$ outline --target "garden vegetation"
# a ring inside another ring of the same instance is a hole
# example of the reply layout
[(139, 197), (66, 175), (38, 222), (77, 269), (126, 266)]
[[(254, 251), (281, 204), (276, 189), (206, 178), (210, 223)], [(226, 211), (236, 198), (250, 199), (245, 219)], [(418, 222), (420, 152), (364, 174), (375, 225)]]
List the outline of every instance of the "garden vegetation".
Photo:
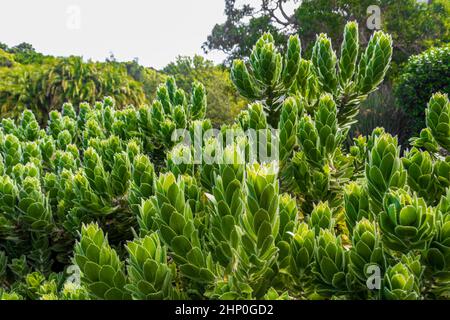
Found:
[[(50, 110), (47, 124), (42, 128), (32, 110), (24, 110), (19, 119), (2, 118), (0, 134), (0, 299), (447, 299), (450, 293), (450, 158), (445, 156), (450, 152), (450, 104), (447, 94), (435, 93), (429, 100), (425, 114), (426, 126), (403, 154), (395, 137), (378, 127), (369, 136), (357, 136), (348, 148), (344, 142), (357, 118), (360, 105), (383, 81), (392, 58), (392, 38), (382, 31), (375, 32), (364, 49), (360, 46), (358, 24), (350, 21), (345, 27), (340, 48), (336, 54), (328, 35), (317, 35), (310, 60), (302, 56), (300, 39), (296, 36), (290, 37), (283, 52), (277, 49), (270, 33), (264, 34), (253, 47), (248, 61), (234, 60), (231, 70), (231, 79), (238, 90), (250, 103), (231, 123), (222, 125), (219, 132), (278, 129), (279, 159), (271, 161), (250, 158), (251, 142), (247, 135), (238, 135), (221, 149), (223, 137), (200, 137), (202, 152), (220, 160), (212, 163), (178, 160), (195, 158), (195, 147), (172, 140), (174, 130), (183, 130), (195, 140), (196, 132), (214, 128), (207, 116), (207, 93), (204, 85), (195, 82), (185, 91), (172, 76), (158, 86), (153, 103), (119, 108), (119, 100), (108, 97), (97, 103), (63, 104), (61, 111)], [(269, 134), (270, 139), (258, 139), (258, 149), (276, 150), (276, 140)]]

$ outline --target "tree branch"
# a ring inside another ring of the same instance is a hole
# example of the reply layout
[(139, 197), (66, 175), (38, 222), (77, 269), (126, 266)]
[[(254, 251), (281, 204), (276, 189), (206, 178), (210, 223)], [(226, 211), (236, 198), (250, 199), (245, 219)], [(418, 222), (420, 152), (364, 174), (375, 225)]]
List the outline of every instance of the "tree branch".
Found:
[(278, 0), (278, 6), (280, 10), (281, 13), (286, 20), (287, 22), (295, 24), (295, 19), (293, 19), (293, 17), (288, 15), (284, 10), (282, 4), (285, 1), (281, 0)]
[(262, 10), (267, 13), (268, 13), (270, 17), (276, 21), (276, 22), (284, 27), (285, 27), (289, 26), (291, 22), (286, 14), (282, 8), (281, 7), (282, 14), (285, 18), (287, 17), (286, 21), (282, 21), (276, 14), (275, 12), (279, 9), (280, 9), (280, 0), (277, 0), (276, 5), (273, 9), (269, 7), (270, 0), (263, 0), (262, 5)]

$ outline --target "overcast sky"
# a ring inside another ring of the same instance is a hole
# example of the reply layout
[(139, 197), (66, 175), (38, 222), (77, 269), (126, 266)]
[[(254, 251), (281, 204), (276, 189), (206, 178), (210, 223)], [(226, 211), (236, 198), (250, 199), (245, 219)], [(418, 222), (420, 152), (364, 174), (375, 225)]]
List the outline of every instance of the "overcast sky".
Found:
[[(203, 54), (201, 46), (216, 23), (224, 21), (224, 0), (38, 0), (2, 0), (0, 4), (0, 41), (12, 47), (22, 42), (31, 43), (38, 51), (48, 54), (66, 56), (72, 54), (103, 61), (112, 52), (118, 60), (130, 60), (137, 56), (141, 64), (159, 69), (175, 59), (176, 55), (186, 55)], [(225, 57), (219, 51), (205, 56), (218, 63)], [(257, 0), (250, 0), (249, 2), (260, 2)]]

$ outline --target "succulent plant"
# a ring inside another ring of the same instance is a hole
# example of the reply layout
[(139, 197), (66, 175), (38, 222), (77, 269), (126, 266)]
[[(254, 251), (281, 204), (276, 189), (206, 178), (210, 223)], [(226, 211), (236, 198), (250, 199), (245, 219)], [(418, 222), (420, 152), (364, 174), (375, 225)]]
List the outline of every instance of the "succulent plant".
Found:
[(387, 71), (392, 55), (392, 38), (381, 31), (377, 31), (372, 36), (365, 51), (362, 56), (358, 66), (358, 71), (357, 88), (361, 94), (368, 94), (374, 90), (382, 81)]
[(419, 296), (418, 280), (415, 274), (410, 269), (406, 264), (400, 262), (395, 265), (388, 268), (384, 276), (383, 285), (383, 296), (388, 300), (417, 300)]
[(447, 95), (436, 93), (431, 98), (428, 104), (427, 108), (425, 112), (426, 116), (426, 124), (434, 138), (440, 146), (449, 151), (450, 149), (450, 103)]
[(315, 206), (309, 218), (309, 227), (314, 231), (317, 236), (322, 229), (328, 230), (332, 230), (334, 226), (334, 221), (332, 212), (327, 202), (323, 203), (321, 202)]
[(246, 186), (247, 190), (246, 201), (247, 206), (242, 218), (242, 225), (243, 233), (241, 239), (243, 249), (250, 265), (248, 271), (253, 279), (254, 283), (249, 284), (255, 289), (257, 296), (266, 281), (265, 275), (273, 270), (271, 268), (277, 258), (277, 248), (275, 244), (275, 240), (279, 231), (279, 188), (277, 179), (278, 169), (276, 161), (265, 164), (261, 164), (255, 163), (248, 165), (246, 171), (247, 175)]
[(155, 232), (141, 239), (137, 239), (127, 244), (127, 250), (129, 254), (129, 258), (127, 267), (129, 283), (125, 287), (131, 292), (132, 298), (140, 300), (171, 299), (176, 298), (172, 284), (174, 276), (174, 270), (167, 265), (167, 255), (166, 248), (160, 242), (159, 237)]
[(61, 112), (62, 116), (66, 116), (74, 120), (78, 117), (77, 116), (75, 109), (71, 103), (65, 103), (62, 105), (62, 109)]
[(205, 87), (200, 83), (195, 83), (193, 86), (192, 93), (190, 111), (190, 118), (194, 120), (199, 120), (204, 118), (206, 114), (207, 105), (207, 101)]
[(146, 234), (155, 231), (153, 229), (157, 226), (161, 235), (161, 238), (171, 252), (173, 257), (179, 266), (181, 273), (188, 278), (200, 283), (206, 283), (214, 280), (216, 270), (212, 260), (211, 253), (205, 254), (202, 249), (198, 232), (194, 224), (194, 217), (190, 206), (186, 204), (184, 182), (181, 177), (177, 179), (171, 172), (166, 174), (161, 174), (155, 183), (155, 195), (142, 203), (141, 215), (139, 218), (139, 222), (141, 229), (141, 233)]
[(348, 255), (349, 259), (349, 270), (354, 276), (359, 285), (363, 288), (367, 288), (367, 282), (371, 275), (369, 268), (374, 267), (384, 270), (386, 265), (386, 261), (380, 236), (375, 223), (363, 218), (357, 222), (352, 235), (352, 247), (350, 250)]
[(301, 285), (305, 277), (311, 277), (311, 274), (310, 274), (312, 266), (315, 261), (315, 232), (309, 228), (306, 223), (300, 223), (298, 227), (292, 235), (291, 245), (290, 243), (291, 250), (290, 271), (293, 277), (294, 282), (298, 285)]
[(450, 292), (450, 222), (450, 214), (449, 207), (450, 203), (449, 201), (450, 194), (448, 191), (444, 198), (442, 198), (440, 203), (437, 208), (436, 228), (436, 232), (432, 240), (428, 249), (423, 252), (424, 259), (427, 266), (430, 268), (433, 286), (433, 292), (438, 296), (447, 297)]
[(20, 160), (22, 155), (22, 150), (20, 140), (14, 135), (7, 134), (4, 138), (2, 142), (3, 142), (2, 146), (3, 158), (5, 170), (8, 174), (12, 170), (13, 166), (17, 164)]
[(404, 154), (406, 157), (402, 158), (404, 167), (408, 173), (407, 182), (409, 187), (421, 197), (427, 200), (430, 205), (435, 204), (440, 198), (439, 185), (433, 170), (433, 162), (430, 154), (426, 151), (422, 152), (415, 148)]
[(296, 200), (288, 194), (281, 194), (279, 200), (279, 222), (280, 220), (279, 231), (276, 240), (276, 244), (279, 250), (279, 257), (278, 259), (280, 268), (287, 268), (290, 262), (290, 244), (292, 239), (292, 235), (297, 227), (299, 219), (299, 213), (297, 205)]
[(339, 62), (339, 80), (341, 85), (345, 86), (352, 78), (355, 72), (356, 68), (356, 64), (358, 56), (359, 46), (359, 37), (358, 24), (354, 21), (353, 21), (346, 24), (344, 31), (343, 40), (341, 47)]
[(240, 239), (240, 232), (237, 228), (245, 209), (245, 205), (243, 196), (245, 167), (244, 162), (244, 155), (237, 145), (230, 145), (224, 151), (222, 161), (219, 165), (218, 173), (215, 177), (215, 181), (212, 192), (213, 197), (209, 197), (212, 206), (211, 217), (211, 238), (213, 245), (216, 259), (225, 267), (229, 267), (237, 253), (236, 252)]
[(312, 60), (320, 85), (325, 92), (333, 93), (336, 91), (338, 82), (336, 71), (337, 58), (335, 53), (332, 47), (331, 40), (324, 34), (320, 34), (317, 38), (315, 44), (313, 48), (312, 56)]
[(378, 214), (382, 209), (384, 194), (391, 188), (399, 188), (403, 187), (406, 181), (406, 174), (399, 155), (401, 151), (397, 145), (397, 139), (387, 134), (383, 134), (375, 138), (373, 147), (370, 152), (368, 161), (366, 165), (365, 173), (370, 200), (370, 209), (373, 214)]
[[(446, 159), (439, 159), (434, 162), (434, 173), (437, 180), (437, 184), (436, 188), (437, 190), (437, 194), (442, 195), (449, 186), (450, 188), (450, 158), (447, 157)], [(433, 199), (433, 196), (434, 195), (430, 194), (426, 196), (427, 200), (429, 197)]]
[(338, 127), (337, 118), (337, 110), (336, 105), (331, 95), (324, 95), (320, 97), (317, 111), (316, 111), (314, 119), (316, 128), (320, 139), (320, 143), (322, 150), (323, 155), (329, 156), (333, 154), (339, 144), (341, 139), (341, 135), (340, 131)]
[(15, 214), (15, 207), (17, 202), (18, 192), (17, 186), (14, 180), (12, 180), (8, 175), (0, 177), (0, 207), (3, 215), (8, 218), (13, 218)]
[(131, 174), (131, 165), (127, 153), (123, 152), (121, 153), (117, 153), (114, 157), (114, 162), (111, 173), (111, 184), (112, 194), (115, 196), (123, 196), (128, 190), (129, 186), (129, 182)]
[(155, 176), (154, 167), (150, 160), (147, 156), (139, 154), (134, 157), (133, 162), (131, 168), (131, 174), (132, 178), (129, 192), (128, 201), (132, 210), (137, 217), (139, 213), (139, 207), (142, 201), (143, 200), (149, 198), (153, 193)]
[(364, 187), (355, 182), (347, 184), (344, 190), (344, 196), (345, 218), (346, 224), (350, 235), (353, 235), (353, 230), (357, 223), (364, 218), (371, 219), (369, 208), (369, 201), (367, 192)]
[(426, 249), (430, 240), (433, 236), (435, 231), (435, 214), (432, 208), (428, 208), (424, 200), (415, 195), (411, 196), (402, 189), (389, 191), (385, 196), (384, 201), (384, 210), (379, 215), (379, 221), (380, 227), (383, 233), (383, 243), (390, 249), (402, 252), (406, 252), (412, 249)]
[[(51, 110), (47, 126), (41, 128), (32, 112), (26, 109), (17, 120), (3, 118), (0, 127), (0, 299), (84, 300), (95, 299), (446, 299), (450, 296), (448, 230), (450, 207), (450, 159), (447, 155), (449, 110), (447, 95), (434, 94), (427, 108), (427, 127), (411, 142), (412, 148), (401, 157), (397, 140), (378, 127), (370, 135), (357, 137), (348, 148), (344, 142), (359, 110), (359, 105), (381, 83), (391, 59), (392, 47), (390, 37), (382, 32), (375, 32), (364, 50), (359, 49), (357, 22), (350, 22), (345, 27), (339, 55), (334, 52), (328, 35), (318, 35), (310, 60), (302, 59), (298, 36), (290, 37), (283, 57), (270, 34), (264, 34), (255, 45), (247, 64), (238, 59), (232, 66), (232, 81), (250, 103), (233, 122), (214, 130), (211, 121), (206, 119), (207, 95), (204, 85), (193, 83), (191, 92), (184, 92), (171, 76), (157, 88), (155, 101), (145, 106), (119, 106), (111, 96), (93, 104), (63, 105), (61, 111)], [(372, 290), (368, 283), (376, 266), (379, 270), (380, 290)]]
[(108, 241), (103, 232), (96, 224), (90, 224), (82, 226), (81, 233), (81, 239), (75, 246), (75, 251), (74, 260), (81, 271), (82, 281), (87, 287), (91, 295), (97, 299), (120, 300), (129, 298), (129, 294), (125, 289), (127, 279), (125, 275), (124, 263), (119, 258), (117, 252), (109, 246)]
[(325, 34), (320, 34), (316, 39), (313, 49), (311, 61), (301, 59), (297, 77), (295, 93), (300, 95), (310, 113), (316, 108), (321, 92), (331, 94), (337, 106), (337, 122), (339, 127), (343, 132), (347, 132), (351, 125), (357, 121), (356, 117), (359, 112), (359, 105), (366, 99), (368, 94), (376, 89), (383, 79), (388, 69), (392, 54), (392, 41), (390, 37), (381, 31), (374, 33), (370, 40), (366, 49), (361, 54), (358, 63), (359, 50), (359, 37), (358, 24), (353, 21), (347, 23), (344, 29), (343, 41), (341, 45), (339, 59), (332, 48), (331, 39)]
[(291, 237), (290, 233), (291, 235), (295, 231), (299, 218), (299, 214), (297, 206), (296, 199), (286, 193), (281, 195), (280, 194), (279, 205), (279, 211), (280, 223), (279, 232), (277, 238), (278, 241), (289, 241)]
[(194, 160), (192, 154), (191, 147), (181, 144), (176, 146), (169, 152), (167, 160), (167, 166), (172, 173), (177, 177), (184, 174), (189, 175), (193, 175), (193, 168)]
[(320, 140), (319, 133), (311, 117), (306, 114), (299, 122), (299, 131), (298, 135), (299, 143), (302, 148), (308, 162), (315, 166), (319, 167), (323, 164), (323, 160), (322, 149), (320, 144)]
[(319, 92), (319, 84), (317, 76), (314, 71), (314, 67), (313, 63), (309, 60), (301, 59), (299, 65), (299, 69), (297, 75), (296, 81), (294, 85), (296, 93), (301, 97), (301, 101), (303, 102), (307, 111), (312, 113), (314, 109), (314, 106), (317, 101), (317, 96)]
[(322, 229), (316, 239), (315, 248), (315, 263), (312, 270), (316, 276), (317, 288), (318, 292), (325, 294), (329, 294), (338, 291), (347, 292), (347, 262), (348, 257), (341, 240), (340, 236), (335, 236), (331, 230)]
[(299, 108), (297, 103), (294, 98), (289, 98), (284, 101), (281, 112), (280, 121), (278, 127), (280, 128), (279, 137), (279, 145), (280, 149), (279, 154), (281, 161), (285, 162), (291, 157), (296, 143), (298, 119), (299, 113)]
[(410, 142), (413, 147), (422, 148), (426, 150), (431, 153), (437, 153), (439, 150), (439, 146), (435, 139), (434, 138), (429, 128), (425, 128), (420, 131), (419, 137), (411, 137)]
[(47, 231), (51, 230), (53, 221), (52, 212), (47, 197), (42, 192), (40, 182), (36, 177), (26, 177), (19, 188), (17, 206), (23, 220), (29, 227), (33, 231)]
[(287, 93), (294, 82), (298, 71), (301, 52), (300, 42), (298, 36), (291, 36), (288, 41), (287, 46), (286, 56), (283, 58), (276, 48), (274, 43), (273, 36), (269, 33), (265, 33), (257, 42), (253, 48), (250, 58), (250, 71), (242, 60), (234, 60), (231, 70), (231, 78), (241, 95), (249, 99), (263, 101), (265, 110), (269, 113), (269, 118), (273, 127), (277, 126), (279, 118), (281, 105), (279, 101), (282, 96)]

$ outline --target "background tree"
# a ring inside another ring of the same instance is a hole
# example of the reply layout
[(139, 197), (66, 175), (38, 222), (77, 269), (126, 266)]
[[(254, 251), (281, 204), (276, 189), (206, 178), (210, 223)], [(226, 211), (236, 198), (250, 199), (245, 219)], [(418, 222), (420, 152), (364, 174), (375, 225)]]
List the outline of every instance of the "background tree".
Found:
[(16, 62), (23, 64), (32, 64), (34, 63), (41, 64), (45, 61), (50, 58), (41, 53), (37, 52), (33, 46), (28, 43), (24, 42), (12, 47), (8, 47), (5, 43), (0, 43), (0, 49), (1, 49), (10, 54), (14, 54)]
[(260, 8), (255, 8), (248, 4), (244, 4), (240, 9), (236, 4), (236, 0), (225, 0), (225, 15), (228, 17), (224, 23), (215, 25), (211, 33), (202, 47), (206, 53), (212, 50), (219, 50), (227, 54), (228, 56), (225, 62), (229, 65), (234, 59), (249, 56), (251, 49), (254, 44), (259, 38), (262, 33), (266, 32), (270, 32), (274, 38), (275, 43), (279, 46), (285, 45), (287, 40), (286, 34), (280, 29), (282, 29), (274, 18), (262, 7), (268, 5), (271, 1), (264, 0)]
[[(276, 45), (286, 44), (286, 36), (293, 33), (299, 34), (305, 49), (311, 48), (317, 33), (326, 33), (332, 38), (335, 45), (341, 43), (344, 26), (347, 21), (356, 20), (360, 27), (360, 41), (363, 45), (368, 41), (372, 32), (365, 26), (368, 17), (367, 8), (371, 5), (377, 5), (381, 8), (382, 29), (390, 33), (394, 40), (394, 55), (393, 60), (398, 63), (406, 60), (408, 56), (419, 53), (431, 45), (446, 43), (450, 41), (450, 3), (445, 0), (435, 0), (427, 4), (412, 0), (305, 0), (301, 1), (291, 0), (261, 0), (258, 7), (248, 4), (238, 7), (235, 0), (225, 0), (225, 12), (227, 19), (224, 23), (215, 25), (203, 46), (205, 51), (218, 50), (228, 53), (227, 64), (236, 58), (240, 58), (248, 54), (256, 38), (264, 31), (270, 31), (274, 36)], [(287, 6), (294, 6), (294, 10), (288, 10)]]
[(145, 67), (139, 64), (139, 58), (134, 58), (133, 60), (124, 62), (117, 62), (113, 54), (111, 57), (106, 59), (107, 62), (114, 63), (125, 67), (128, 75), (138, 82), (142, 84), (145, 95), (148, 101), (151, 101), (155, 96), (158, 85), (166, 80), (166, 75), (162, 73), (151, 67)]
[(434, 92), (438, 92), (450, 94), (450, 44), (442, 47), (434, 47), (427, 50), (418, 55), (411, 56), (397, 79), (394, 86), (394, 93), (399, 107), (411, 117), (412, 121), (410, 127), (412, 134), (418, 135), (419, 131), (425, 127), (425, 110), (430, 99)]
[[(15, 62), (14, 56), (11, 54), (7, 52), (2, 49), (0, 49), (0, 67), (6, 67), (10, 68), (10, 67), (14, 66)], [(1, 43), (0, 45), (1, 47)]]
[(113, 96), (119, 106), (124, 107), (131, 104), (136, 107), (154, 100), (158, 86), (166, 81), (168, 76), (174, 76), (180, 87), (187, 92), (191, 92), (193, 83), (197, 81), (204, 84), (208, 94), (208, 116), (216, 126), (231, 120), (246, 104), (244, 99), (240, 98), (231, 82), (229, 71), (222, 66), (217, 66), (200, 56), (188, 57), (178, 57), (176, 61), (168, 64), (162, 71), (149, 67), (142, 66), (137, 58), (130, 61), (120, 62), (112, 54), (103, 62), (85, 61), (80, 57), (75, 56), (67, 57), (55, 57), (37, 52), (30, 44), (24, 43), (11, 48), (4, 44), (0, 43), (0, 110), (3, 116), (18, 116), (26, 106), (35, 112), (39, 121), (45, 123), (49, 111), (60, 108), (64, 102), (69, 102), (76, 106), (82, 102), (94, 103), (106, 96)]
[(114, 96), (118, 105), (125, 106), (132, 104), (137, 106), (145, 102), (145, 96), (141, 84), (128, 76), (124, 66), (107, 63), (94, 62), (90, 61), (86, 62), (80, 57), (57, 58), (53, 57), (46, 58), (44, 63), (27, 63), (23, 64), (16, 61), (16, 55), (14, 55), (15, 64), (11, 67), (0, 67), (0, 103), (2, 116), (13, 116), (18, 115), (26, 108), (32, 109), (36, 114), (39, 121), (45, 123), (49, 111), (60, 108), (64, 102), (69, 102), (76, 106), (83, 102), (93, 103), (105, 96)]

